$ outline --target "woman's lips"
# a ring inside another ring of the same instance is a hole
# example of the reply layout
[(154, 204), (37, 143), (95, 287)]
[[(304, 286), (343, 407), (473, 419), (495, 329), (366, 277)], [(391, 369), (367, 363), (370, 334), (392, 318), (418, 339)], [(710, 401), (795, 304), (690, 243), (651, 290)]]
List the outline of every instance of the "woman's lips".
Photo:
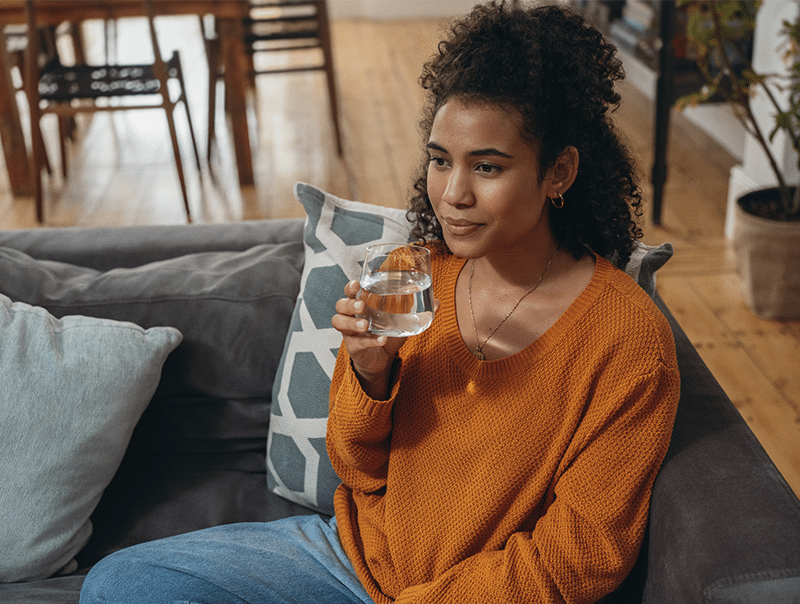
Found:
[(476, 231), (481, 225), (481, 223), (477, 223), (470, 221), (461, 219), (445, 218), (443, 222), (446, 230), (453, 235), (462, 236), (469, 235)]

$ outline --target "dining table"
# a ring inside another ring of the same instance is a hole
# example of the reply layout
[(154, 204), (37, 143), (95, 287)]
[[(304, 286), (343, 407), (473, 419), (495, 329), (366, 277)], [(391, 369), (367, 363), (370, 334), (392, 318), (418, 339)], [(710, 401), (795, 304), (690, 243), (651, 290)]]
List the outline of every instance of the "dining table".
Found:
[[(243, 22), (249, 11), (249, 0), (151, 0), (155, 16), (214, 15), (220, 42), (226, 91), (226, 109), (230, 115), (234, 148), (239, 182), (242, 187), (254, 184), (252, 158), (247, 119), (248, 62), (244, 43)], [(0, 34), (0, 127), (0, 137), (12, 192), (16, 197), (32, 194), (29, 162), (23, 128), (15, 98), (16, 93), (11, 77), (11, 61), (6, 49), (5, 38)], [(94, 19), (113, 19), (146, 15), (143, 0), (36, 0), (37, 21), (43, 25), (57, 25), (64, 22), (78, 22)], [(0, 31), (7, 24), (25, 23), (25, 0), (0, 0)]]

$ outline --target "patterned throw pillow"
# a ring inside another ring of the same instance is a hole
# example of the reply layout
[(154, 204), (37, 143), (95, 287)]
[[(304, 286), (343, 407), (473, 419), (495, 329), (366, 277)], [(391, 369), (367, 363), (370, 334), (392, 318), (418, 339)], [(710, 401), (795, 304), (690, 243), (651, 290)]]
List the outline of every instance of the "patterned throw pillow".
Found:
[(344, 287), (349, 280), (358, 278), (366, 247), (372, 243), (409, 241), (411, 226), (406, 219), (404, 210), (386, 208), (337, 198), (307, 184), (297, 183), (294, 192), (307, 214), (304, 232), (305, 263), (301, 279), (300, 291), (274, 384), (267, 451), (268, 487), (280, 496), (323, 513), (333, 515), (333, 493), (340, 482), (327, 456), (325, 441), (330, 382), (342, 336), (330, 324), (336, 301), (342, 297)]
[(656, 289), (656, 271), (662, 267), (673, 255), (674, 251), (672, 244), (667, 242), (656, 246), (650, 246), (638, 242), (624, 270), (640, 285), (651, 298), (655, 297)]

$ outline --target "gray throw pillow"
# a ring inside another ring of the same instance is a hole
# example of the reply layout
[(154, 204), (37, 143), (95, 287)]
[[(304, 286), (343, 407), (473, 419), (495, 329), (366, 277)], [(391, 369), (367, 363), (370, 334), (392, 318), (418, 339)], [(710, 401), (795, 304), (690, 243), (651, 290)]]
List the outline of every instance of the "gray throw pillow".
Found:
[(132, 323), (78, 316), (57, 319), (44, 309), (13, 301), (0, 293), (0, 455), (0, 545), (0, 583), (33, 580), (75, 571), (74, 557), (91, 536), (92, 526), (89, 518), (120, 463), (135, 425), (156, 390), (166, 356), (182, 341), (179, 330), (169, 327), (142, 328)]

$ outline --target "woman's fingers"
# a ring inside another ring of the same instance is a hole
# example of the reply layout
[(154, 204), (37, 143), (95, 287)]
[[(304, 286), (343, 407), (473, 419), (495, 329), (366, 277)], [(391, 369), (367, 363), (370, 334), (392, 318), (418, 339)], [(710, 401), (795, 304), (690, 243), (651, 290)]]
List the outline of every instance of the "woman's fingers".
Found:
[(347, 297), (338, 300), (335, 306), (335, 309), (337, 313), (345, 315), (354, 315), (362, 313), (364, 310), (364, 302), (360, 300), (356, 299), (360, 288), (358, 281), (349, 281), (344, 289), (344, 292)]
[(357, 313), (351, 311), (351, 309), (340, 309), (340, 302), (347, 302), (347, 298), (337, 302), (337, 314), (332, 317), (331, 322), (333, 327), (345, 335), (355, 335), (367, 332), (368, 322), (364, 319), (353, 316)]
[(356, 280), (350, 280), (346, 285), (344, 289), (344, 294), (350, 298), (355, 298), (360, 290), (360, 283)]
[(336, 301), (335, 309), (338, 314), (347, 315), (355, 315), (363, 311), (363, 302), (349, 298), (342, 298)]
[(365, 319), (357, 316), (365, 311), (365, 305), (363, 301), (354, 298), (360, 289), (357, 281), (351, 281), (345, 288), (345, 293), (349, 297), (339, 299), (335, 306), (337, 314), (332, 317), (331, 325), (345, 336), (355, 337), (366, 341), (362, 344), (366, 347), (385, 345), (385, 338), (380, 342), (375, 342), (378, 338), (368, 332), (369, 322)]

